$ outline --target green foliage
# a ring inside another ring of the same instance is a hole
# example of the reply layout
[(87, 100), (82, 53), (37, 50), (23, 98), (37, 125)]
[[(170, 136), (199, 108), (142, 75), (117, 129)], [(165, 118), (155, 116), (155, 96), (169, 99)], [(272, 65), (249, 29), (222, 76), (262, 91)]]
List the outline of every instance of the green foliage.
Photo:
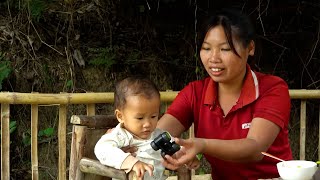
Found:
[[(199, 175), (202, 175), (208, 173), (206, 171), (203, 167), (199, 167), (198, 172)], [(197, 154), (196, 156), (199, 161), (201, 161), (203, 158), (203, 154)]]
[(51, 87), (53, 83), (53, 80), (51, 76), (49, 75), (51, 74), (49, 70), (49, 68), (47, 64), (44, 64), (43, 66), (43, 70), (44, 74), (43, 72), (45, 83), (49, 85), (49, 87)]
[[(22, 12), (27, 11), (28, 11), (32, 19), (38, 21), (43, 17), (43, 14), (46, 10), (50, 2), (51, 4), (52, 0), (8, 0), (6, 4), (5, 5), (10, 7), (11, 9), (15, 9)], [(1, 2), (0, 4), (1, 6)]]
[(115, 59), (116, 55), (113, 48), (90, 48), (89, 51), (95, 55), (93, 59), (89, 61), (89, 64), (91, 64), (95, 66), (103, 66), (109, 68), (116, 63)]
[(39, 131), (38, 136), (38, 137), (42, 138), (47, 137), (52, 137), (54, 133), (54, 128), (50, 128), (52, 127), (48, 128), (47, 128), (43, 130)]
[[(10, 121), (9, 128), (9, 133), (11, 134), (16, 130), (17, 126), (16, 125), (16, 121)], [(0, 133), (0, 139), (1, 137), (1, 131)], [(10, 143), (12, 142), (11, 140)]]
[(73, 81), (72, 80), (68, 80), (66, 84), (67, 87), (69, 88), (73, 88)]
[[(11, 135), (16, 129), (16, 121), (10, 121), (9, 127), (9, 131)], [(1, 131), (0, 133), (0, 138), (1, 136)]]
[(195, 55), (194, 53), (194, 58), (196, 62), (195, 72), (197, 79), (201, 79), (206, 76), (207, 76), (206, 72), (204, 68), (202, 66), (201, 59), (200, 61), (199, 57), (197, 53)]
[(141, 51), (135, 50), (135, 49), (129, 53), (126, 61), (127, 64), (134, 64), (138, 62), (142, 54)]
[(10, 74), (12, 70), (10, 66), (10, 61), (6, 59), (5, 54), (0, 52), (0, 91), (2, 88), (2, 84), (3, 80), (7, 78)]
[(207, 174), (206, 170), (204, 168), (200, 167), (198, 171), (198, 174), (201, 175)]
[(32, 19), (37, 20), (35, 21), (39, 21), (39, 20), (42, 16), (42, 15), (46, 8), (46, 3), (49, 1), (39, 0), (27, 0), (28, 5), (29, 9)]
[[(11, 135), (16, 129), (18, 127), (16, 125), (16, 121), (10, 121), (9, 127), (9, 131)], [(1, 135), (1, 131), (0, 133)]]
[(23, 136), (22, 141), (25, 146), (31, 145), (31, 131), (29, 128), (27, 131), (23, 133)]
[[(54, 134), (54, 128), (48, 127), (50, 128), (43, 129), (45, 130), (40, 130), (38, 133), (38, 141), (43, 141), (52, 139)], [(23, 134), (23, 138), (22, 141), (25, 146), (27, 146), (31, 145), (31, 130), (29, 129)]]

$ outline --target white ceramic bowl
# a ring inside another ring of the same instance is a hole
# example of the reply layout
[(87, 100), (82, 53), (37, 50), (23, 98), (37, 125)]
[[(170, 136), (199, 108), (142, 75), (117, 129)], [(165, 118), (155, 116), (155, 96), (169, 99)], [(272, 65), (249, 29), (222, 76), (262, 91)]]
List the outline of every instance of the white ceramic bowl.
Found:
[(291, 161), (286, 161), (277, 163), (277, 169), (281, 178), (284, 180), (311, 180), (313, 175), (316, 171), (317, 169), (317, 165), (315, 162), (303, 160), (289, 160)]

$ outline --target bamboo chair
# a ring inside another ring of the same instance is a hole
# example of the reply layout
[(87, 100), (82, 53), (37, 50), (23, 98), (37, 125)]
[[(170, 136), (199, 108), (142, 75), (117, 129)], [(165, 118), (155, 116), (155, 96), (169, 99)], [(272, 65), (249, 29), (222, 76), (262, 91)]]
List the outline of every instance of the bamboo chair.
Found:
[[(71, 123), (73, 124), (72, 131), (72, 139), (71, 146), (70, 159), (69, 180), (109, 180), (112, 178), (127, 180), (131, 180), (135, 179), (135, 174), (131, 172), (127, 174), (122, 170), (117, 169), (103, 165), (97, 160), (94, 154), (94, 147), (96, 143), (100, 138), (107, 130), (116, 126), (118, 122), (114, 115), (96, 115), (92, 116), (80, 115), (73, 115), (71, 118)], [(177, 180), (191, 180), (191, 171), (186, 168), (181, 168), (177, 170)]]

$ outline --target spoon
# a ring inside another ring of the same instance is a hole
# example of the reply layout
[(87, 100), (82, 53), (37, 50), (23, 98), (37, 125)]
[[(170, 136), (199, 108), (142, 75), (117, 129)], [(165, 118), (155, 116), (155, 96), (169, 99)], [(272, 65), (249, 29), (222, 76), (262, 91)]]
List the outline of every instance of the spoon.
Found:
[(280, 161), (286, 161), (282, 159), (270, 154), (265, 152), (261, 152), (263, 155), (276, 159)]

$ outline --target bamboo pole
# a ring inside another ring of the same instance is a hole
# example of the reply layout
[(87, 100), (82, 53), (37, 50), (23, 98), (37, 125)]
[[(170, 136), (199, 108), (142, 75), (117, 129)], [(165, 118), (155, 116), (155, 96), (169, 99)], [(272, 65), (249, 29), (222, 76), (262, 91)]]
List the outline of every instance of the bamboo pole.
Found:
[(318, 148), (318, 158), (320, 161), (320, 104), (319, 106), (319, 132), (318, 130), (319, 135)]
[(91, 116), (95, 115), (95, 104), (87, 104), (87, 116)]
[(304, 160), (305, 158), (305, 149), (306, 133), (306, 100), (301, 100), (300, 118), (300, 160)]
[(9, 180), (10, 178), (10, 130), (9, 132), (10, 124), (10, 108), (9, 104), (1, 104), (1, 180)]
[(31, 155), (32, 173), (32, 180), (37, 180), (39, 179), (38, 168), (38, 105), (33, 104), (32, 106), (31, 104)]
[(59, 166), (58, 164), (59, 172), (59, 180), (65, 180), (66, 178), (66, 130), (67, 112), (67, 106), (65, 105), (60, 105), (59, 110), (59, 119), (58, 132), (58, 136), (59, 154)]
[[(35, 94), (26, 93), (8, 92), (0, 92), (0, 102), (10, 104), (83, 104), (106, 103), (113, 103), (114, 96), (113, 92), (97, 93), (75, 93), (53, 94), (47, 94), (43, 93)], [(289, 92), (291, 99), (320, 99), (320, 90), (289, 90)], [(160, 92), (161, 96), (161, 102), (171, 102), (175, 98), (179, 91), (167, 91), (165, 92)]]
[[(189, 131), (189, 138), (194, 138), (195, 137), (194, 130), (194, 123), (192, 123), (192, 124), (188, 131)], [(193, 168), (191, 171), (191, 175), (195, 175), (195, 171)]]
[(58, 104), (56, 105), (63, 104), (78, 104), (99, 103), (112, 103), (113, 101), (113, 94), (112, 92), (100, 93), (74, 93), (52, 94), (48, 94), (40, 93), (38, 94), (26, 93), (4, 92), (0, 92), (0, 102), (2, 103), (17, 104)]
[(289, 90), (290, 98), (293, 99), (320, 99), (320, 90), (318, 89), (313, 90), (297, 89), (291, 89), (293, 90)]

